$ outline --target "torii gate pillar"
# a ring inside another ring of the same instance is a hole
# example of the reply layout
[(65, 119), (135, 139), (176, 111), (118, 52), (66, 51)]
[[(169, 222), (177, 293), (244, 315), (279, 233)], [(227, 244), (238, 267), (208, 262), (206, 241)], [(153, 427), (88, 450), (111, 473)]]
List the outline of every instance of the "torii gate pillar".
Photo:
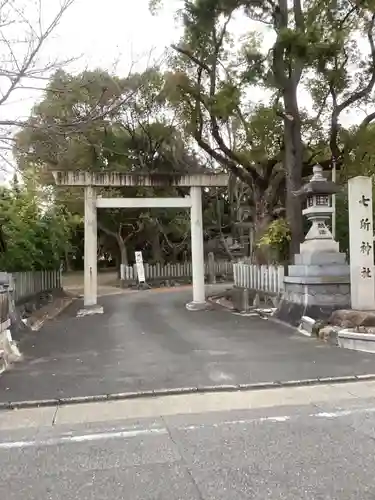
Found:
[(96, 189), (92, 186), (86, 186), (84, 189), (84, 306), (88, 307), (97, 306), (97, 218), (96, 195)]
[(202, 204), (202, 198), (201, 187), (196, 187), (194, 186), (190, 188), (191, 206), (190, 216), (191, 220), (191, 242), (192, 264), (193, 299), (194, 300), (186, 305), (187, 310), (198, 310), (205, 309), (206, 305), (205, 288), (204, 248), (203, 241), (203, 227)]

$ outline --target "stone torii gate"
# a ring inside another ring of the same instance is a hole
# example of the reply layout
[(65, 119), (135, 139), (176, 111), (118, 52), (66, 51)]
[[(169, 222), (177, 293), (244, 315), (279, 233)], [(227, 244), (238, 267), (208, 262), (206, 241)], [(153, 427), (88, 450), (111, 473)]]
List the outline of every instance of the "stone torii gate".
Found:
[[(96, 173), (80, 171), (54, 171), (53, 176), (57, 186), (73, 187), (84, 187), (84, 304), (85, 308), (95, 308), (97, 304), (97, 208), (189, 208), (191, 216), (191, 233), (193, 288), (193, 301), (187, 304), (188, 310), (199, 310), (206, 307), (206, 302), (204, 280), (204, 257), (202, 207), (202, 187), (226, 187), (228, 183), (228, 174), (199, 174), (189, 175), (167, 174), (129, 174), (116, 172)], [(97, 188), (126, 187), (190, 187), (190, 196), (169, 198), (156, 197), (150, 198), (106, 198), (97, 196)]]

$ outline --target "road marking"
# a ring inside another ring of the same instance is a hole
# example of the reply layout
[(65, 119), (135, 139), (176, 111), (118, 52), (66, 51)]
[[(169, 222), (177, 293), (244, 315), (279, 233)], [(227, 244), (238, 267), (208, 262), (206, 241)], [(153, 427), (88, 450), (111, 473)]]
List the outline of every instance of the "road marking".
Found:
[(311, 415), (312, 416), (323, 418), (335, 418), (361, 413), (374, 413), (375, 411), (375, 407), (372, 407), (368, 408), (361, 408), (349, 410), (339, 410), (335, 412), (322, 412)]
[(125, 431), (109, 432), (89, 434), (74, 435), (43, 440), (18, 441), (8, 442), (0, 442), (0, 449), (17, 449), (35, 447), (40, 447), (53, 446), (62, 444), (79, 443), (89, 442), (113, 439), (123, 438), (123, 439), (142, 436), (148, 436), (156, 434), (159, 435), (168, 434), (167, 428), (160, 428), (158, 429), (141, 429), (129, 431)]
[[(145, 429), (119, 430), (107, 431), (99, 433), (60, 435), (59, 437), (42, 440), (16, 441), (0, 442), (0, 450), (20, 449), (25, 448), (54, 446), (64, 444), (69, 444), (91, 442), (113, 439), (125, 439), (144, 436), (161, 435), (169, 435), (168, 428), (149, 428)], [(293, 420), (310, 418), (325, 419), (331, 419), (366, 413), (375, 413), (375, 407), (368, 407), (364, 408), (355, 408), (348, 410), (339, 410), (332, 412), (318, 412), (305, 415), (301, 414), (284, 415), (266, 416), (246, 419), (230, 420), (214, 423), (210, 423), (182, 426), (176, 428), (181, 431), (186, 431), (213, 428), (218, 428), (233, 425), (243, 425), (267, 423), (284, 423)]]
[(272, 416), (252, 418), (247, 419), (229, 420), (211, 424), (201, 424), (179, 427), (180, 430), (196, 430), (210, 427), (215, 428), (234, 425), (244, 425), (271, 422), (269, 423), (285, 422), (302, 418), (328, 418), (332, 419), (364, 413), (375, 413), (375, 407), (371, 407), (369, 408), (357, 408), (349, 410), (340, 410), (333, 412), (323, 412), (313, 413), (305, 415), (301, 414)]

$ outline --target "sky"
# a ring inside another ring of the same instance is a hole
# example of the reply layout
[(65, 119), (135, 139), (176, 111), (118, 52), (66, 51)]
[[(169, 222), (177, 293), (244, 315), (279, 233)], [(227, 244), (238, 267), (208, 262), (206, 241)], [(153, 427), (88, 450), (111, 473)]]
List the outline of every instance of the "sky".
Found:
[[(47, 65), (53, 60), (65, 61), (72, 58), (76, 60), (64, 67), (74, 72), (90, 68), (115, 69), (118, 74), (127, 74), (134, 62), (139, 69), (146, 67), (150, 58), (157, 60), (168, 46), (178, 38), (179, 32), (174, 21), (174, 8), (164, 9), (156, 16), (151, 15), (148, 8), (148, 0), (76, 0), (65, 14), (61, 22), (43, 47), (39, 57), (39, 66)], [(8, 117), (26, 118), (33, 103), (41, 94), (27, 89), (14, 94), (3, 111)], [(60, 0), (41, 0), (43, 6), (44, 24), (54, 17), (59, 10)], [(25, 5), (32, 5), (33, 0), (24, 0)], [(175, 0), (169, 0), (169, 4), (174, 4)], [(32, 18), (32, 13), (28, 13), (28, 19)], [(15, 0), (15, 2), (22, 4), (22, 0)]]
[[(37, 62), (41, 68), (54, 60), (63, 61), (71, 58), (75, 60), (65, 68), (75, 72), (99, 67), (116, 73), (121, 76), (125, 76), (133, 64), (135, 69), (142, 70), (152, 61), (160, 60), (164, 51), (173, 42), (177, 41), (181, 32), (181, 26), (176, 24), (175, 13), (182, 0), (164, 0), (164, 8), (154, 17), (149, 11), (149, 0), (76, 0), (65, 14), (59, 26), (44, 46)], [(37, 90), (23, 89), (12, 94), (6, 104), (1, 106), (1, 119), (25, 119), (29, 114), (32, 106), (41, 95)], [(34, 17), (40, 2), (42, 6), (44, 26), (57, 14), (61, 0), (9, 0), (18, 5), (24, 5), (25, 16), (34, 23), (38, 20)], [(249, 29), (249, 20), (245, 18), (237, 18), (236, 30), (239, 35)], [(10, 27), (11, 37), (18, 38), (17, 27)], [(344, 120), (350, 122), (354, 121), (359, 113), (355, 112)], [(44, 80), (35, 80), (29, 86), (40, 86), (44, 84)], [(5, 83), (0, 73), (0, 91)]]
[[(149, 11), (148, 0), (76, 0), (64, 15), (60, 23), (44, 45), (38, 56), (37, 66), (42, 69), (53, 61), (65, 61), (73, 59), (71, 63), (64, 65), (64, 69), (74, 72), (101, 67), (106, 70), (114, 71), (121, 76), (127, 75), (132, 67), (136, 70), (145, 69), (150, 62), (159, 61), (165, 50), (172, 42), (177, 40), (180, 32), (174, 19), (175, 8), (178, 4), (178, 0), (168, 0), (169, 7), (161, 9), (157, 16), (152, 16)], [(34, 89), (45, 86), (45, 80), (36, 78), (32, 80), (24, 81), (22, 89), (12, 93), (5, 103), (0, 106), (2, 119), (23, 120), (28, 117), (33, 105), (42, 96), (42, 92)], [(25, 17), (33, 26), (37, 26), (39, 20), (36, 16), (41, 2), (42, 22), (45, 27), (55, 17), (60, 7), (60, 0), (10, 0), (23, 12)], [(20, 61), (25, 53), (25, 44), (19, 44), (28, 29), (26, 24), (20, 25), (16, 23), (5, 30), (7, 39), (18, 41), (12, 45), (12, 50), (18, 50), (17, 57)], [(9, 177), (4, 171), (9, 170), (14, 162), (10, 151), (2, 151), (0, 161), (0, 182)], [(0, 63), (0, 86), (2, 93), (10, 83), (1, 73), (4, 63)], [(0, 41), (0, 60), (4, 61), (10, 57), (9, 51)]]

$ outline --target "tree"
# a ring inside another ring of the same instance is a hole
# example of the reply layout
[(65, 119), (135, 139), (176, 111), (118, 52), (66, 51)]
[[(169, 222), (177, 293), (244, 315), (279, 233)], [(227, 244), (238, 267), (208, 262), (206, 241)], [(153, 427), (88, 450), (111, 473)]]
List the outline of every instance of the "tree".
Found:
[(16, 176), (11, 188), (2, 188), (0, 195), (0, 217), (2, 230), (6, 244), (6, 249), (0, 255), (0, 266), (3, 271), (27, 271), (59, 268), (61, 259), (69, 246), (69, 239), (72, 226), (69, 214), (63, 213), (55, 206), (45, 206), (42, 199), (38, 194), (31, 183), (19, 184)]
[[(26, 4), (20, 0), (0, 0), (0, 80), (1, 84), (0, 101), (0, 106), (2, 110), (16, 94), (19, 99), (21, 90), (39, 90), (52, 69), (57, 67), (62, 62), (54, 61), (44, 65), (41, 61), (41, 57), (49, 39), (56, 29), (66, 12), (75, 0), (61, 0), (59, 7), (49, 19), (45, 20), (44, 4), (43, 0)], [(15, 126), (22, 126), (24, 122), (12, 117), (8, 119), (0, 118), (0, 149), (5, 150), (10, 150), (13, 139), (13, 131)]]
[[(185, 143), (184, 139), (173, 124), (173, 115), (168, 114), (164, 92), (164, 81), (157, 69), (150, 69), (142, 74), (132, 74), (125, 78), (118, 78), (100, 70), (84, 72), (76, 77), (60, 71), (55, 74), (47, 89), (44, 100), (36, 105), (27, 124), (17, 136), (15, 152), (19, 168), (23, 171), (30, 169), (37, 174), (41, 184), (47, 184), (52, 181), (51, 170), (70, 170), (74, 168), (82, 170), (101, 171), (115, 170), (128, 172), (159, 173), (184, 172), (202, 170), (198, 159)], [(173, 226), (178, 234), (178, 228), (186, 227), (187, 213), (179, 211), (166, 217), (165, 211), (129, 209), (125, 212), (119, 209), (99, 211), (98, 226), (101, 232), (100, 245), (104, 248), (113, 250), (113, 241), (117, 246), (118, 261), (126, 265), (129, 261), (129, 245), (141, 234), (150, 241), (155, 259), (159, 258), (163, 241), (171, 248), (173, 240), (170, 229), (166, 230), (166, 225)], [(83, 214), (82, 193), (74, 188), (63, 193), (56, 191), (56, 202), (65, 203), (71, 213)], [(70, 123), (79, 112), (89, 116), (95, 112), (101, 117), (95, 120), (82, 122), (79, 127), (67, 129), (64, 134), (59, 133), (62, 123)], [(126, 195), (123, 189), (113, 189), (106, 195), (119, 196), (140, 196), (150, 194), (150, 188), (126, 188)], [(154, 189), (154, 194), (172, 195), (176, 193), (185, 194), (185, 190), (169, 187), (162, 189)], [(60, 93), (49, 93), (49, 87), (60, 88)], [(114, 102), (126, 102), (124, 106), (113, 106)]]
[[(291, 251), (295, 253), (302, 238), (303, 231), (300, 201), (293, 194), (300, 186), (304, 173), (310, 173), (313, 162), (320, 161), (324, 167), (330, 167), (333, 158), (339, 168), (353, 145), (339, 121), (344, 111), (371, 102), (375, 81), (375, 53), (373, 39), (374, 18), (373, 5), (370, 1), (359, 4), (348, 0), (340, 0), (334, 3), (327, 0), (309, 0), (302, 5), (300, 0), (294, 0), (291, 6), (284, 0), (186, 0), (182, 9), (184, 32), (182, 39), (173, 47), (177, 55), (172, 62), (168, 89), (171, 100), (185, 121), (186, 127), (201, 148), (220, 165), (229, 170), (250, 188), (251, 202), (254, 206), (253, 217), (259, 238), (276, 212), (280, 216), (280, 205), (285, 205), (292, 236)], [(235, 15), (246, 16), (260, 25), (265, 24), (275, 32), (270, 48), (264, 48), (257, 32), (251, 31), (244, 37), (238, 50), (239, 41), (235, 37)], [(266, 106), (253, 103), (251, 99), (252, 88), (263, 88), (269, 97)], [(299, 103), (301, 89), (311, 98), (315, 109), (313, 113)], [(375, 117), (375, 113), (367, 113), (357, 132), (366, 127)], [(236, 130), (237, 141), (231, 141), (228, 127)], [(368, 50), (361, 49), (358, 40), (367, 39)], [(264, 133), (258, 125), (262, 124), (271, 130)], [(286, 188), (285, 199), (282, 191)]]
[[(26, 127), (34, 127), (37, 131), (42, 126), (46, 128), (45, 132), (55, 136), (64, 135), (80, 128), (83, 124), (102, 119), (105, 114), (113, 112), (125, 103), (129, 97), (129, 93), (122, 99), (107, 99), (105, 107), (101, 106), (101, 93), (97, 93), (98, 101), (97, 106), (92, 106), (88, 109), (84, 106), (76, 110), (68, 117), (60, 116), (56, 120), (40, 122), (15, 117), (6, 113), (6, 107), (16, 96), (19, 100), (24, 92), (39, 94), (46, 93), (50, 94), (49, 103), (59, 98), (67, 87), (62, 80), (63, 72), (58, 72), (62, 78), (54, 78), (47, 87), (45, 83), (50, 80), (51, 74), (70, 63), (74, 58), (62, 61), (49, 58), (46, 63), (45, 50), (48, 45), (48, 41), (53, 35), (68, 9), (73, 5), (75, 0), (59, 0), (57, 9), (50, 15), (50, 6), (45, 5), (52, 0), (0, 0), (0, 109), (5, 110), (0, 121), (0, 156), (4, 165), (8, 165), (13, 171), (14, 165), (12, 159), (7, 152), (11, 152), (13, 147), (15, 130)], [(82, 93), (88, 81), (81, 81)], [(106, 88), (100, 88), (103, 95), (107, 92)]]

